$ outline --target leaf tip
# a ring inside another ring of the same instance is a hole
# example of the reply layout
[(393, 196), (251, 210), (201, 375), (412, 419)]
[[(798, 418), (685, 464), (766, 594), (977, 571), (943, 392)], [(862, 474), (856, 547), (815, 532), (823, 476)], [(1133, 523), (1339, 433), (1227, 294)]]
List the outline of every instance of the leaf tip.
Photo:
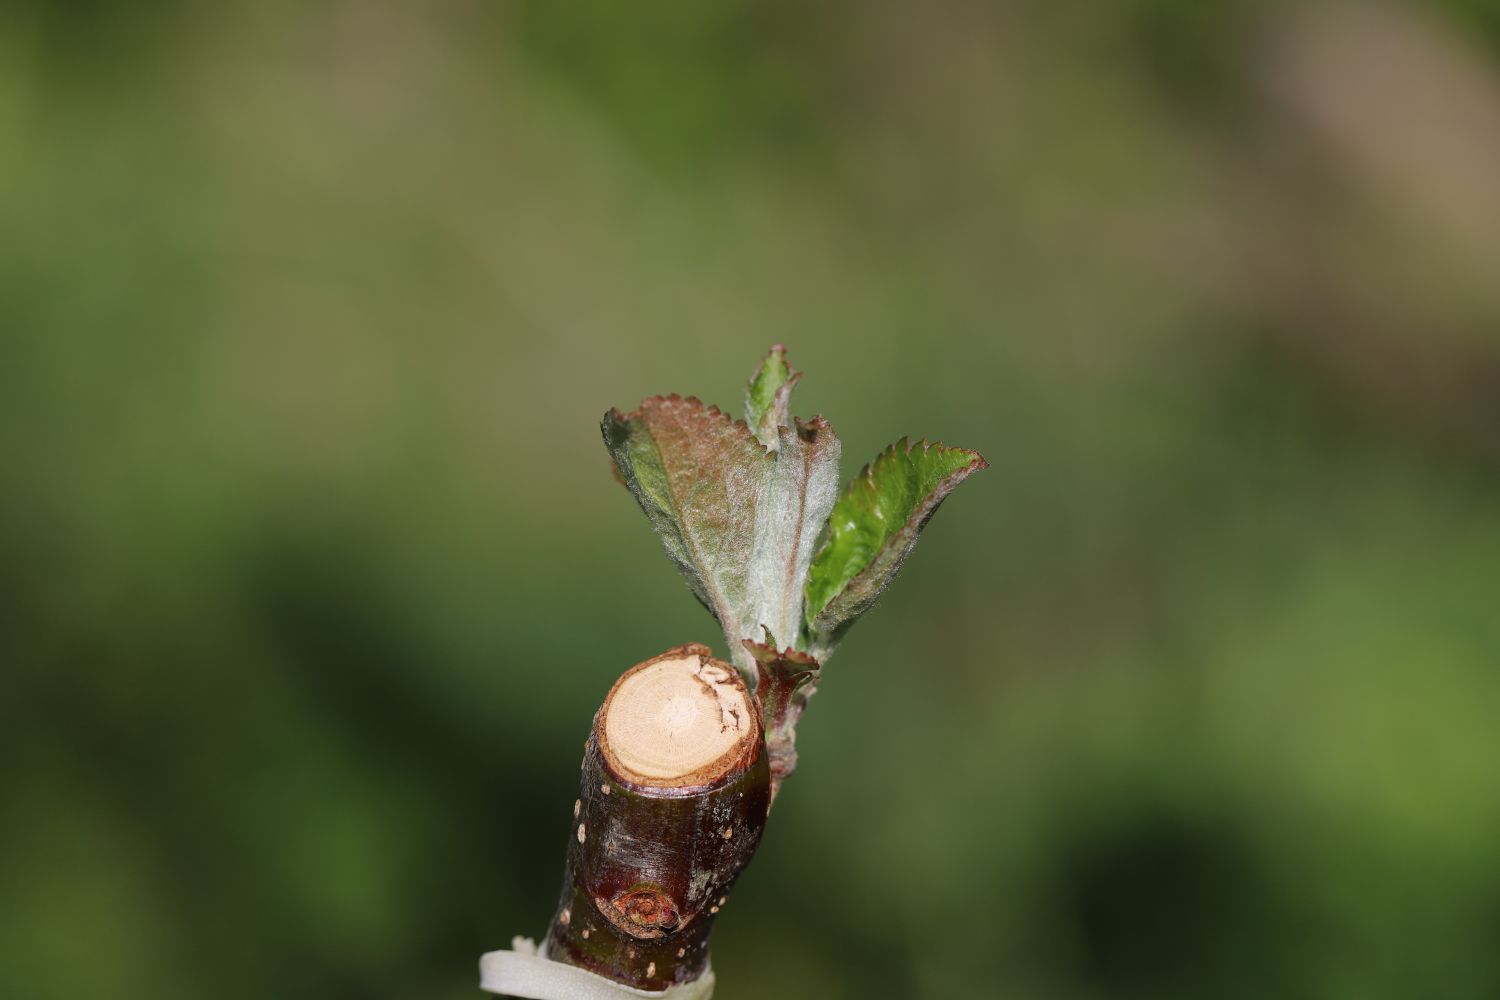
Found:
[(790, 377), (793, 373), (800, 374), (793, 369), (787, 357), (788, 353), (786, 345), (779, 342), (771, 345), (752, 376), (752, 381), (763, 372), (768, 364), (773, 362), (784, 368)]
[(747, 424), (759, 440), (770, 450), (777, 449), (777, 428), (789, 425), (790, 398), (803, 373), (794, 369), (788, 362), (785, 345), (778, 343), (773, 345), (757, 365), (745, 387), (745, 415)]

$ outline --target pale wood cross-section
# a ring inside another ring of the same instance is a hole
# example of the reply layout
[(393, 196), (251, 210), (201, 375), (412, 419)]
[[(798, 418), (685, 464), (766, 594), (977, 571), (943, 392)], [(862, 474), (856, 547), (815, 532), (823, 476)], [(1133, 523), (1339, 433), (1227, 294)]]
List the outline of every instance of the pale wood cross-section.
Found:
[(760, 726), (747, 689), (734, 666), (711, 658), (708, 648), (694, 644), (680, 647), (636, 666), (617, 681), (601, 708), (600, 749), (610, 769), (623, 781), (639, 786), (665, 788), (711, 785), (754, 758)]

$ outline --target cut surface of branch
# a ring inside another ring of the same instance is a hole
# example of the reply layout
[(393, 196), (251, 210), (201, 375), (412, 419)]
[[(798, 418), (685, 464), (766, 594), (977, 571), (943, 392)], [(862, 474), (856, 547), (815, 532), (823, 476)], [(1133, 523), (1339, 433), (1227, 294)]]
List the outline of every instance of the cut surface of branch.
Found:
[(685, 645), (627, 671), (615, 685), (603, 704), (601, 749), (612, 769), (623, 778), (644, 787), (672, 788), (712, 784), (749, 757), (757, 741), (752, 708), (734, 668), (709, 658), (707, 647)]

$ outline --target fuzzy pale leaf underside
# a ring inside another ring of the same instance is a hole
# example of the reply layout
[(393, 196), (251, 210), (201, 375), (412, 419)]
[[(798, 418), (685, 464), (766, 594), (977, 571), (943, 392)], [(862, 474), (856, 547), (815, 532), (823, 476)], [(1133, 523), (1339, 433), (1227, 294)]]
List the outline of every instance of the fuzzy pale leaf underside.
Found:
[[(840, 443), (826, 422), (818, 419), (775, 428), (776, 449), (768, 450), (747, 425), (694, 398), (673, 396), (647, 398), (635, 412), (609, 411), (601, 424), (604, 438), (621, 475), (696, 595), (721, 623), (735, 661), (753, 678), (753, 661), (740, 642), (768, 629), (780, 634), (799, 634), (802, 614), (803, 585), (820, 530), (836, 498)], [(771, 414), (784, 407), (796, 375), (777, 376), (774, 372), (766, 377), (782, 381), (769, 393)]]

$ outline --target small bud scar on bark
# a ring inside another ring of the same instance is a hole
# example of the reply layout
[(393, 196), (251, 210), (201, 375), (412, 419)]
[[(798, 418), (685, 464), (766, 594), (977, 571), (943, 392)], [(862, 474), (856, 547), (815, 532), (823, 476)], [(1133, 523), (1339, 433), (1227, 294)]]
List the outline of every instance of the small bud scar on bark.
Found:
[(652, 977), (655, 975), (656, 965), (654, 961), (649, 963), (646, 973), (647, 977)]
[(655, 887), (642, 886), (619, 894), (606, 906), (600, 905), (601, 912), (623, 931), (631, 936), (644, 939), (657, 938), (676, 929), (681, 921), (679, 906), (670, 895)]
[(586, 840), (586, 824), (580, 823), (577, 830), (577, 840), (579, 844), (584, 844)]
[(576, 799), (573, 808), (573, 816), (575, 819), (579, 817), (581, 809), (581, 799)]
[(563, 926), (569, 926), (571, 919), (571, 911), (564, 907), (559, 916), (559, 923)]

